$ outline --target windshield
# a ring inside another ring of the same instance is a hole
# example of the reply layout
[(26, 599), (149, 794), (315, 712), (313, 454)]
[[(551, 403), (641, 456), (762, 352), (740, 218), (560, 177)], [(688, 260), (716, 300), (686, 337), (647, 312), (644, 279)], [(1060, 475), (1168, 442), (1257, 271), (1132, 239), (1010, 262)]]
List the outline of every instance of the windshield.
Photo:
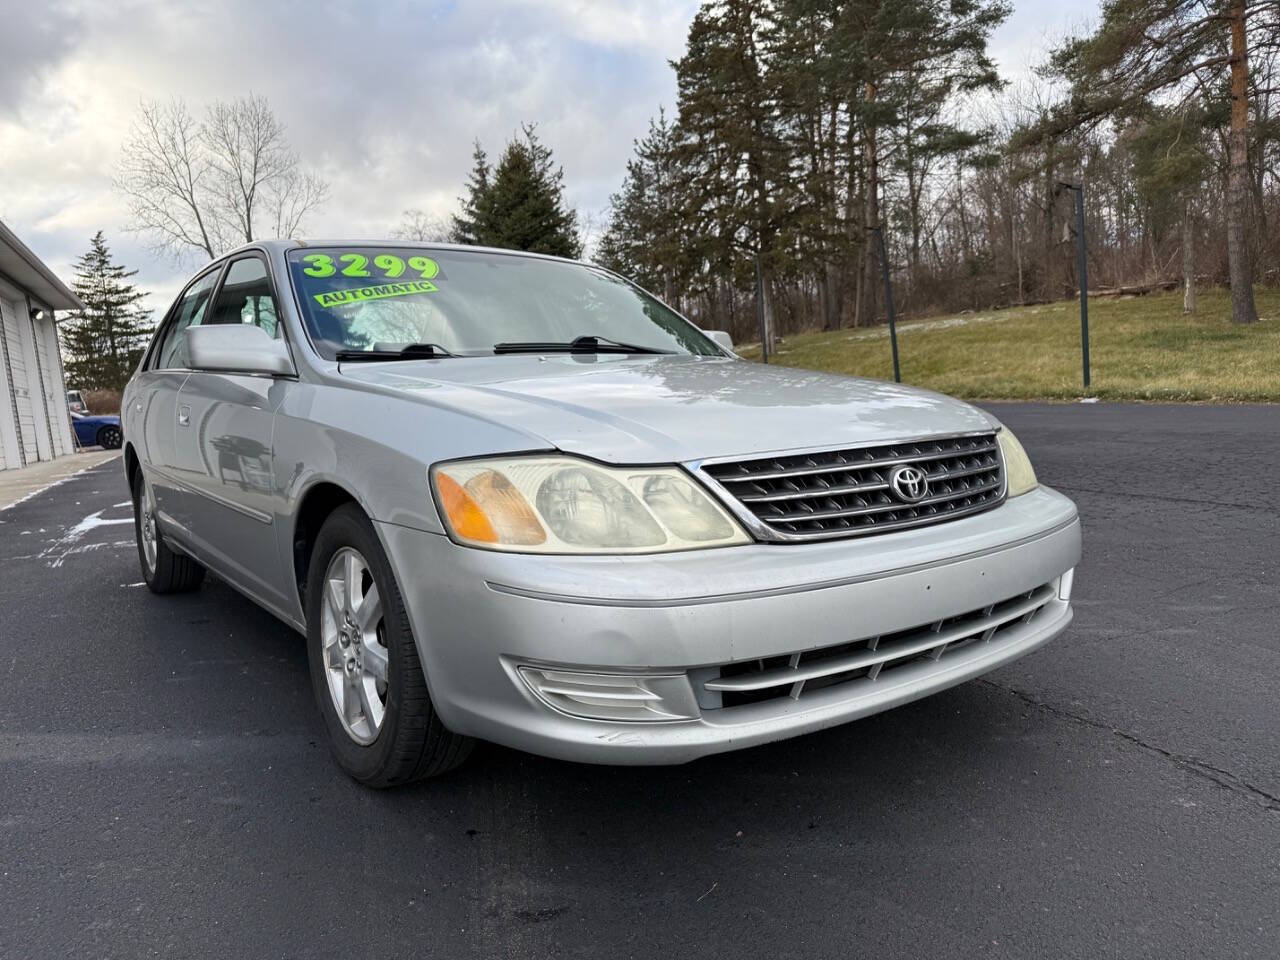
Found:
[(509, 254), (439, 248), (354, 246), (303, 249), (288, 253), (290, 272), (312, 341), (327, 360), (356, 351), (396, 352), (415, 345), (433, 345), (441, 355), (491, 355), (524, 345), (544, 349), (584, 349), (582, 338), (597, 338), (597, 344), (622, 344), (653, 352), (719, 356), (721, 352), (703, 333), (658, 301), (611, 273), (585, 265)]

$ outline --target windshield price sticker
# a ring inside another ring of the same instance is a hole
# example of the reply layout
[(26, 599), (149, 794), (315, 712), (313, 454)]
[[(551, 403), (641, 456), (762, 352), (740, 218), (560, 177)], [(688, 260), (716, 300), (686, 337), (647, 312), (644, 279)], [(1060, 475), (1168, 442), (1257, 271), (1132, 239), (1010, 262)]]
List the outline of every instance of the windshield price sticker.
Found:
[(348, 252), (333, 256), (321, 253), (307, 254), (300, 259), (308, 265), (303, 270), (304, 275), (314, 278), (325, 278), (339, 273), (344, 276), (355, 278), (370, 278), (376, 275), (369, 269), (371, 264), (384, 279), (396, 279), (405, 274), (406, 270), (417, 274), (423, 280), (434, 279), (441, 269), (436, 261), (427, 256), (411, 256), (406, 259), (392, 254), (378, 254), (371, 258), (360, 253)]
[(336, 290), (314, 294), (313, 298), (321, 307), (330, 308), (368, 301), (433, 292), (438, 289), (436, 285), (426, 280), (369, 286), (343, 290)]

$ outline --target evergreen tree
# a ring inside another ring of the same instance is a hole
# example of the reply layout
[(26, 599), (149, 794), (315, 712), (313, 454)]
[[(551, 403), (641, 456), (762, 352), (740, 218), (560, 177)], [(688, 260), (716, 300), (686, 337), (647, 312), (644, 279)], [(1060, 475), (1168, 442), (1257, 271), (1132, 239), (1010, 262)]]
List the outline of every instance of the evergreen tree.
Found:
[(485, 152), (478, 139), (474, 145), (473, 159), (474, 164), (467, 182), (467, 196), (459, 199), (462, 206), (462, 212), (452, 218), (451, 242), (475, 245), (480, 244), (477, 233), (481, 228), (480, 224), (488, 219), (484, 209), (490, 192), (490, 179), (491, 169)]
[(677, 73), (680, 137), (677, 153), (683, 175), (683, 192), (689, 207), (686, 218), (714, 272), (729, 277), (736, 286), (751, 288), (759, 257), (761, 305), (770, 343), (775, 329), (773, 303), (774, 279), (783, 268), (788, 251), (778, 238), (795, 211), (790, 197), (790, 157), (782, 132), (777, 93), (762, 53), (762, 34), (768, 27), (771, 7), (767, 0), (717, 0), (702, 5), (689, 28), (686, 53), (674, 66)]
[(91, 240), (91, 247), (76, 263), (73, 289), (85, 307), (69, 316), (62, 327), (62, 343), (68, 380), (80, 389), (122, 389), (138, 362), (154, 327), (150, 320), (150, 312), (138, 306), (146, 295), (127, 280), (138, 272), (114, 263), (103, 234), (100, 229)]
[(660, 293), (667, 302), (677, 306), (694, 267), (688, 232), (684, 229), (677, 189), (676, 131), (661, 109), (656, 121), (651, 118), (647, 135), (635, 143), (635, 156), (628, 161), (622, 189), (611, 196), (609, 225), (600, 243), (599, 259), (603, 265), (636, 281), (646, 288)]
[(522, 125), (522, 136), (509, 142), (495, 167), (491, 168), (480, 145), (476, 144), (475, 161), (461, 215), (455, 217), (452, 237), (455, 242), (529, 251), (574, 258), (581, 255), (581, 242), (577, 232), (577, 214), (564, 201), (563, 170), (554, 161), (552, 151), (537, 138), (535, 125)]

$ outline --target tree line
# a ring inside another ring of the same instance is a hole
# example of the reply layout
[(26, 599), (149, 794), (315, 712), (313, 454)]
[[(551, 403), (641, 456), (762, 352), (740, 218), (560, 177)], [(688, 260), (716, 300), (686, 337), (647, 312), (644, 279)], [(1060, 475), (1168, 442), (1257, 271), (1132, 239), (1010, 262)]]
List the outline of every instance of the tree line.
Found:
[[(904, 314), (979, 310), (1077, 295), (1070, 185), (1084, 184), (1089, 274), (1094, 287), (1139, 291), (1181, 284), (1186, 311), (1194, 311), (1196, 283), (1229, 283), (1235, 322), (1255, 321), (1252, 284), (1280, 282), (1280, 0), (1105, 0), (1095, 28), (1052, 45), (1031, 78), (1012, 86), (1000, 77), (987, 46), (1011, 10), (1005, 0), (710, 0), (693, 17), (683, 54), (672, 63), (678, 91), (673, 113), (660, 109), (634, 148), (597, 245), (584, 236), (587, 221), (565, 201), (564, 173), (532, 124), (524, 124), (493, 162), (478, 141), (457, 212), (448, 218), (408, 209), (393, 235), (590, 257), (651, 289), (705, 328), (727, 329), (739, 340), (758, 338), (761, 315), (770, 334), (876, 323), (885, 315), (881, 267), (887, 265), (896, 307)], [(114, 183), (129, 205), (132, 229), (164, 254), (214, 257), (245, 241), (296, 234), (327, 197), (328, 184), (304, 166), (266, 100), (252, 96), (213, 103), (199, 116), (181, 100), (143, 103), (124, 144)], [(126, 270), (113, 264), (100, 233), (76, 269), (90, 308), (69, 318), (65, 348), (71, 377), (85, 386), (120, 386), (150, 329)]]
[(1280, 4), (1272, 0), (1106, 0), (1097, 27), (1053, 46), (1031, 79), (1013, 87), (1000, 78), (988, 54), (989, 37), (1011, 12), (1004, 0), (715, 0), (702, 4), (691, 25), (684, 55), (673, 63), (679, 92), (674, 117), (660, 111), (635, 147), (600, 247), (600, 260), (663, 294), (704, 326), (730, 329), (738, 338), (756, 336), (758, 306), (772, 332), (876, 323), (884, 309), (875, 231), (883, 228), (896, 306), (913, 313), (983, 309), (1076, 296), (1072, 207), (1066, 184), (1085, 184), (1089, 271), (1095, 285), (1142, 290), (1182, 282), (1193, 310), (1195, 280), (1231, 283), (1235, 321), (1253, 321), (1252, 279), (1273, 282), (1280, 239), (1278, 63)]

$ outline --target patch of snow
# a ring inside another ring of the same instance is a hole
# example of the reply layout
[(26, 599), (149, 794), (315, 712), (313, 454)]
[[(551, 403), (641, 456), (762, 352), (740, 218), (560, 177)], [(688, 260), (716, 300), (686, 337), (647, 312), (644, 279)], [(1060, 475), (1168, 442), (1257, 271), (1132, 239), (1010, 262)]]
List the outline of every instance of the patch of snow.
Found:
[(101, 517), (103, 510), (99, 510), (87, 516), (67, 531), (63, 538), (70, 539), (78, 539), (88, 532), (101, 526), (132, 523), (134, 518), (117, 518), (105, 519)]
[(88, 533), (100, 527), (133, 523), (133, 518), (102, 518), (103, 510), (98, 510), (82, 519), (55, 539), (40, 553), (39, 557), (46, 560), (49, 567), (54, 568), (60, 567), (67, 557), (109, 546), (127, 545), (132, 541), (118, 541), (114, 543), (102, 543), (80, 544), (79, 542)]

